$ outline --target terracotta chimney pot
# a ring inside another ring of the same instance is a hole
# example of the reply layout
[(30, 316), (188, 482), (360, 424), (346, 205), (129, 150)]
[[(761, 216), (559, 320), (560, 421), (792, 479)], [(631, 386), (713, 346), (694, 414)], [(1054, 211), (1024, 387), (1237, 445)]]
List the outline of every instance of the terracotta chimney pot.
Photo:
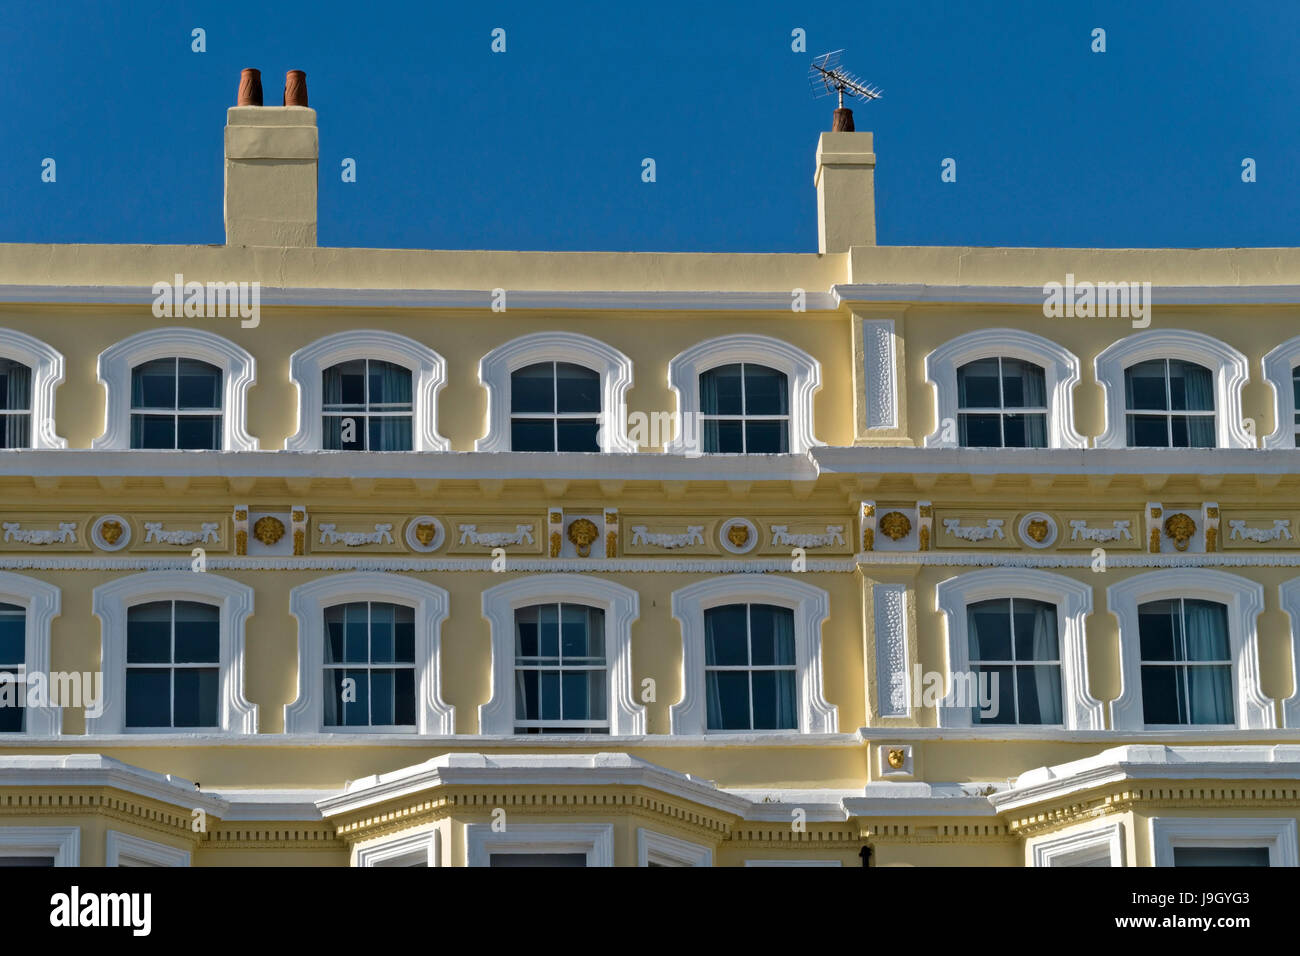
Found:
[(237, 98), (237, 106), (263, 106), (263, 94), (259, 70), (250, 68), (242, 69), (240, 83)]
[(283, 106), (293, 106), (308, 107), (308, 96), (306, 83), (305, 72), (300, 70), (289, 70), (286, 74), (283, 102)]

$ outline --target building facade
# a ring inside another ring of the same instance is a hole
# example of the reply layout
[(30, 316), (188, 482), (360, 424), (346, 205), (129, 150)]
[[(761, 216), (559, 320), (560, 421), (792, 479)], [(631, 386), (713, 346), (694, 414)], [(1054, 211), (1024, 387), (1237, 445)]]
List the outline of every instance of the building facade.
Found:
[(823, 133), (814, 164), (821, 246), (818, 254), (683, 254), (377, 250), (316, 247), (317, 134), (314, 109), (243, 105), (227, 115), (225, 246), (0, 245), (0, 669), (0, 862), (66, 865), (986, 865), (990, 866), (1296, 864), (1300, 790), (1300, 511), (1299, 507), (1300, 249), (1126, 250), (878, 247), (871, 133)]

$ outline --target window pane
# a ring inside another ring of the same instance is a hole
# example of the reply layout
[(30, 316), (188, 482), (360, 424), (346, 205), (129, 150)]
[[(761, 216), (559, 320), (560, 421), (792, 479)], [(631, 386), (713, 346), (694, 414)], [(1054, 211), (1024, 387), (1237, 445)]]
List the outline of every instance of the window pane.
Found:
[(369, 724), (369, 672), (365, 670), (349, 669), (343, 672), (345, 677), (355, 681), (355, 701), (343, 701), (345, 726), (365, 726)]
[(730, 605), (707, 609), (704, 614), (706, 641), (706, 666), (729, 666), (749, 664), (746, 627), (747, 605)]
[(357, 415), (324, 415), (323, 423), (322, 447), (326, 450), (365, 450), (367, 420), (365, 416)]
[(135, 449), (176, 449), (176, 421), (174, 416), (143, 415), (133, 414), (131, 418), (131, 447)]
[(1061, 677), (1059, 664), (1016, 668), (1020, 724), (1062, 724), (1061, 697)]
[(515, 613), (516, 633), (516, 657), (537, 657), (539, 653), (539, 636), (538, 607), (518, 608)]
[(382, 669), (370, 670), (371, 686), (371, 724), (377, 726), (391, 726), (394, 722), (393, 708), (394, 704), (394, 671)]
[(493, 868), (575, 867), (586, 867), (586, 857), (585, 853), (492, 853), (489, 859), (489, 866)]
[(1003, 407), (1010, 408), (1045, 407), (1045, 381), (1043, 368), (1031, 363), (1014, 359), (1002, 359), (1003, 379)]
[[(968, 696), (966, 703), (971, 704), (972, 722), (976, 724), (1016, 724), (1014, 669), (1009, 666), (991, 666), (981, 665), (970, 668), (977, 679), (973, 682), (967, 681)], [(970, 692), (975, 692), (977, 700), (970, 700)], [(983, 705), (987, 700), (988, 706), (986, 714)]]
[(979, 414), (959, 413), (959, 442), (964, 447), (1001, 447), (1002, 443), (1000, 414)]
[(708, 370), (700, 375), (701, 409), (702, 414), (727, 415), (743, 415), (742, 388), (742, 364), (732, 364), (721, 366)]
[(217, 663), (220, 659), (219, 643), (220, 609), (216, 606), (178, 600), (175, 604), (175, 661), (179, 663)]
[(1173, 661), (1182, 659), (1182, 635), (1180, 606), (1178, 600), (1162, 600), (1139, 605), (1138, 612), (1140, 654), (1143, 661)]
[(177, 420), (177, 448), (189, 450), (218, 450), (222, 447), (221, 432), (221, 416), (180, 416)]
[(597, 452), (601, 450), (598, 441), (598, 422), (593, 419), (561, 420), (556, 423), (557, 437), (557, 451), (574, 452)]
[(1170, 392), (1171, 408), (1177, 410), (1214, 411), (1213, 381), (1212, 374), (1208, 369), (1196, 364), (1175, 360), (1170, 360)]
[(325, 626), (325, 663), (336, 663), (344, 661), (344, 621), (346, 605), (336, 605), (326, 608), (324, 612)]
[(175, 727), (218, 727), (218, 668), (178, 669), (174, 672), (175, 713)]
[(1187, 650), (1186, 659), (1193, 661), (1230, 661), (1227, 611), (1226, 606), (1220, 603), (1194, 599), (1184, 599), (1183, 604), (1184, 628)]
[(399, 605), (394, 608), (394, 661), (404, 663), (414, 663), (414, 610), (409, 607)]
[(1001, 408), (1001, 400), (999, 386), (999, 363), (997, 357), (974, 361), (957, 369), (958, 393), (958, 408)]
[(178, 362), (178, 372), (177, 393), (178, 409), (218, 409), (222, 408), (221, 397), (222, 373), (219, 368), (208, 363), (192, 359), (181, 358)]
[(0, 448), (10, 449), (30, 447), (30, 415), (25, 413), (11, 414), (0, 414)]
[(371, 405), (382, 404), (410, 404), (412, 400), (411, 373), (409, 369), (386, 361), (369, 360), (369, 377), (370, 387), (368, 400)]
[(1183, 723), (1181, 668), (1173, 666), (1142, 666), (1141, 671), (1142, 695), (1144, 724), (1176, 724)]
[(126, 727), (154, 728), (171, 727), (171, 670), (164, 668), (126, 668)]
[(557, 659), (559, 655), (559, 605), (549, 604), (538, 607), (539, 633), (539, 652), (541, 657), (551, 659)]
[(16, 605), (0, 603), (0, 666), (15, 666), (25, 661), (25, 609)]
[(12, 360), (0, 358), (0, 411), (27, 411), (31, 409), (31, 371), (27, 366)]
[(1138, 363), (1125, 370), (1126, 408), (1131, 409), (1168, 410), (1168, 401), (1166, 393), (1166, 361), (1161, 359)]
[(765, 605), (750, 605), (752, 661), (753, 665), (795, 665), (793, 611), (787, 608)]
[(560, 698), (560, 672), (556, 670), (540, 671), (540, 688), (541, 706), (540, 711), (542, 720), (553, 721), (561, 719)]
[(1265, 847), (1180, 847), (1173, 847), (1174, 867), (1230, 867), (1241, 866), (1264, 867), (1270, 866), (1269, 848)]
[(706, 675), (708, 726), (709, 730), (750, 729), (749, 696), (749, 674), (744, 671), (712, 671)]
[(345, 361), (323, 371), (323, 407), (327, 410), (359, 410), (365, 407), (366, 364), (364, 359)]
[(599, 692), (603, 682), (603, 672), (593, 671), (564, 671), (562, 675), (562, 719), (569, 720), (596, 719), (596, 715), (592, 713), (592, 705), (601, 696)]
[(143, 363), (132, 370), (132, 408), (172, 409), (176, 408), (176, 396), (175, 385), (177, 360), (173, 358), (155, 360)]
[(1212, 416), (1196, 416), (1187, 419), (1187, 447), (1216, 447), (1215, 420)]
[(566, 661), (574, 659), (590, 659), (594, 661), (604, 661), (604, 617), (602, 609), (573, 605), (561, 605), (561, 654)]
[(411, 451), (413, 447), (412, 442), (412, 420), (410, 416), (373, 416), (368, 419), (369, 441), (368, 449), (374, 451)]
[(540, 720), (540, 672), (536, 670), (517, 670), (516, 675), (515, 708), (517, 720)]
[(1039, 601), (1017, 598), (1012, 601), (1015, 641), (1015, 659), (1019, 661), (1056, 661), (1060, 659), (1057, 630), (1057, 610), (1055, 605)]
[(394, 659), (394, 605), (372, 602), (370, 636), (371, 640), (370, 661), (377, 663), (391, 663)]
[(515, 451), (555, 451), (554, 419), (514, 419), (511, 423), (511, 449)]
[(158, 663), (171, 661), (171, 635), (172, 603), (165, 601), (138, 605), (128, 609), (127, 647), (127, 663)]
[(795, 670), (752, 671), (753, 689), (754, 729), (772, 730), (797, 729), (797, 720), (794, 703), (795, 699)]
[(555, 413), (554, 378), (554, 363), (547, 362), (533, 365), (517, 370), (511, 374), (511, 413)]
[(369, 661), (368, 634), (368, 609), (366, 603), (351, 603), (344, 607), (345, 660), (349, 662), (364, 663)]
[(1235, 724), (1234, 715), (1231, 665), (1218, 666), (1195, 666), (1187, 668), (1187, 696), (1189, 708), (1189, 722), (1193, 724)]
[(1127, 444), (1131, 447), (1169, 447), (1170, 442), (1167, 416), (1128, 415), (1127, 427)]
[(413, 668), (405, 668), (395, 671), (394, 684), (394, 724), (401, 726), (415, 725), (415, 684), (414, 679), (415, 673)]
[(754, 415), (789, 415), (786, 375), (778, 370), (746, 363), (743, 367), (745, 402), (745, 414)]
[(745, 423), (746, 442), (745, 451), (750, 454), (783, 454), (788, 452), (787, 421), (749, 421)]
[(1000, 661), (1012, 659), (1011, 606), (1010, 599), (997, 599), (970, 604), (967, 609), (969, 654), (970, 661)]
[(562, 413), (583, 412), (593, 412), (597, 413), (601, 412), (600, 374), (593, 370), (576, 364), (560, 362), (556, 366), (556, 389), (557, 411)]
[(743, 422), (737, 421), (705, 420), (703, 430), (703, 450), (707, 453), (727, 453), (738, 454), (744, 451)]
[(1011, 414), (1003, 415), (1004, 446), (1018, 448), (1029, 447), (1029, 439), (1026, 429), (1026, 416)]

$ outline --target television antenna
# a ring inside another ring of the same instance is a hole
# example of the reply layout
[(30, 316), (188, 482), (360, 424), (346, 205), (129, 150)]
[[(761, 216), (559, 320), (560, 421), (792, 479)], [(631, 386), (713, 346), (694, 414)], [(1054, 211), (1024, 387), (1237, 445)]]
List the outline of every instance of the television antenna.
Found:
[(820, 98), (834, 93), (838, 94), (838, 106), (835, 112), (835, 130), (853, 131), (852, 113), (844, 107), (844, 95), (860, 97), (865, 100), (881, 99), (882, 91), (865, 83), (843, 68), (841, 61), (844, 50), (836, 50), (813, 59), (809, 73), (809, 81), (814, 97)]

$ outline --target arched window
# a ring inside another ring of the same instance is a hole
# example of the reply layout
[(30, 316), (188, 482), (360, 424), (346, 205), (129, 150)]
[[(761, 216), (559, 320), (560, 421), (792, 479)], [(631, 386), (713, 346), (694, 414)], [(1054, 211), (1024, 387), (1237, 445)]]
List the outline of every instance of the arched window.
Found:
[(91, 443), (94, 449), (176, 449), (257, 450), (258, 442), (246, 432), (247, 392), (255, 381), (255, 361), (248, 352), (226, 339), (209, 332), (188, 328), (168, 328), (141, 332), (106, 349), (98, 358), (99, 379), (106, 389), (105, 432)]
[(327, 606), (324, 610), (324, 655), (323, 728), (354, 727), (415, 729), (416, 678), (414, 609), (408, 606), (372, 601), (358, 601)]
[(957, 368), (958, 411), (958, 437), (961, 447), (997, 447), (1048, 448), (1048, 413), (1044, 371), (1039, 365), (1023, 360), (998, 356), (975, 360)]
[(1264, 438), (1264, 447), (1272, 449), (1279, 448), (1300, 448), (1300, 336), (1296, 336), (1273, 349), (1263, 358), (1263, 368), (1266, 381), (1273, 387), (1275, 398), (1275, 427), (1273, 432)]
[(1139, 647), (1141, 656), (1141, 678), (1143, 721), (1146, 725), (1176, 725), (1197, 724), (1230, 725), (1235, 722), (1231, 657), (1226, 604), (1189, 597), (1177, 597), (1142, 603), (1137, 609)]
[(1021, 329), (993, 328), (970, 332), (944, 343), (925, 357), (926, 379), (935, 388), (935, 429), (925, 439), (926, 447), (1086, 448), (1088, 442), (1074, 427), (1073, 391), (1080, 379), (1080, 361), (1073, 353), (1049, 339)]
[[(46, 582), (10, 572), (0, 571), (0, 676), (0, 734), (57, 735), (61, 727), (61, 708), (47, 698), (44, 705), (29, 706), (28, 684), (23, 675), (39, 674), (49, 676), (50, 667), (51, 621), (60, 613), (61, 595), (59, 588)], [(83, 704), (93, 705), (83, 697)]]
[(511, 424), (511, 451), (529, 451), (599, 452), (598, 432), (602, 409), (600, 375), (596, 370), (569, 362), (551, 361), (529, 365), (512, 372), (510, 378)]
[(1096, 377), (1105, 394), (1105, 431), (1094, 441), (1097, 448), (1148, 447), (1196, 447), (1251, 448), (1256, 446), (1242, 419), (1242, 389), (1249, 376), (1246, 356), (1222, 341), (1201, 333), (1178, 328), (1141, 331), (1124, 337), (1101, 352), (1094, 361)]
[(41, 449), (66, 447), (67, 441), (54, 433), (54, 396), (56, 388), (64, 379), (64, 360), (61, 354), (41, 341), (18, 331), (0, 328), (0, 450), (32, 448)]
[(222, 448), (222, 369), (198, 359), (173, 358), (150, 360), (133, 368), (131, 374), (131, 425), (130, 448), (137, 449), (216, 450)]
[(1196, 363), (1174, 359), (1155, 359), (1137, 363), (1125, 369), (1126, 442), (1129, 447), (1216, 447), (1213, 376), (1210, 370)]
[(1103, 705), (1088, 693), (1084, 620), (1092, 608), (1091, 587), (1070, 577), (1038, 570), (1007, 567), (972, 571), (944, 580), (936, 587), (936, 604), (947, 620), (948, 687), (939, 714), (940, 726), (965, 727), (987, 724), (1051, 725), (1072, 729), (1102, 730), (1104, 724)]
[(0, 357), (0, 449), (31, 448), (32, 401), (31, 368), (19, 362)]
[(375, 359), (354, 359), (328, 367), (322, 373), (323, 418), (322, 429), (322, 447), (327, 450), (412, 451), (412, 391), (410, 370), (394, 363)]
[(790, 412), (788, 378), (784, 372), (756, 363), (733, 363), (712, 368), (699, 375), (702, 451), (706, 453), (783, 454), (789, 451)]

